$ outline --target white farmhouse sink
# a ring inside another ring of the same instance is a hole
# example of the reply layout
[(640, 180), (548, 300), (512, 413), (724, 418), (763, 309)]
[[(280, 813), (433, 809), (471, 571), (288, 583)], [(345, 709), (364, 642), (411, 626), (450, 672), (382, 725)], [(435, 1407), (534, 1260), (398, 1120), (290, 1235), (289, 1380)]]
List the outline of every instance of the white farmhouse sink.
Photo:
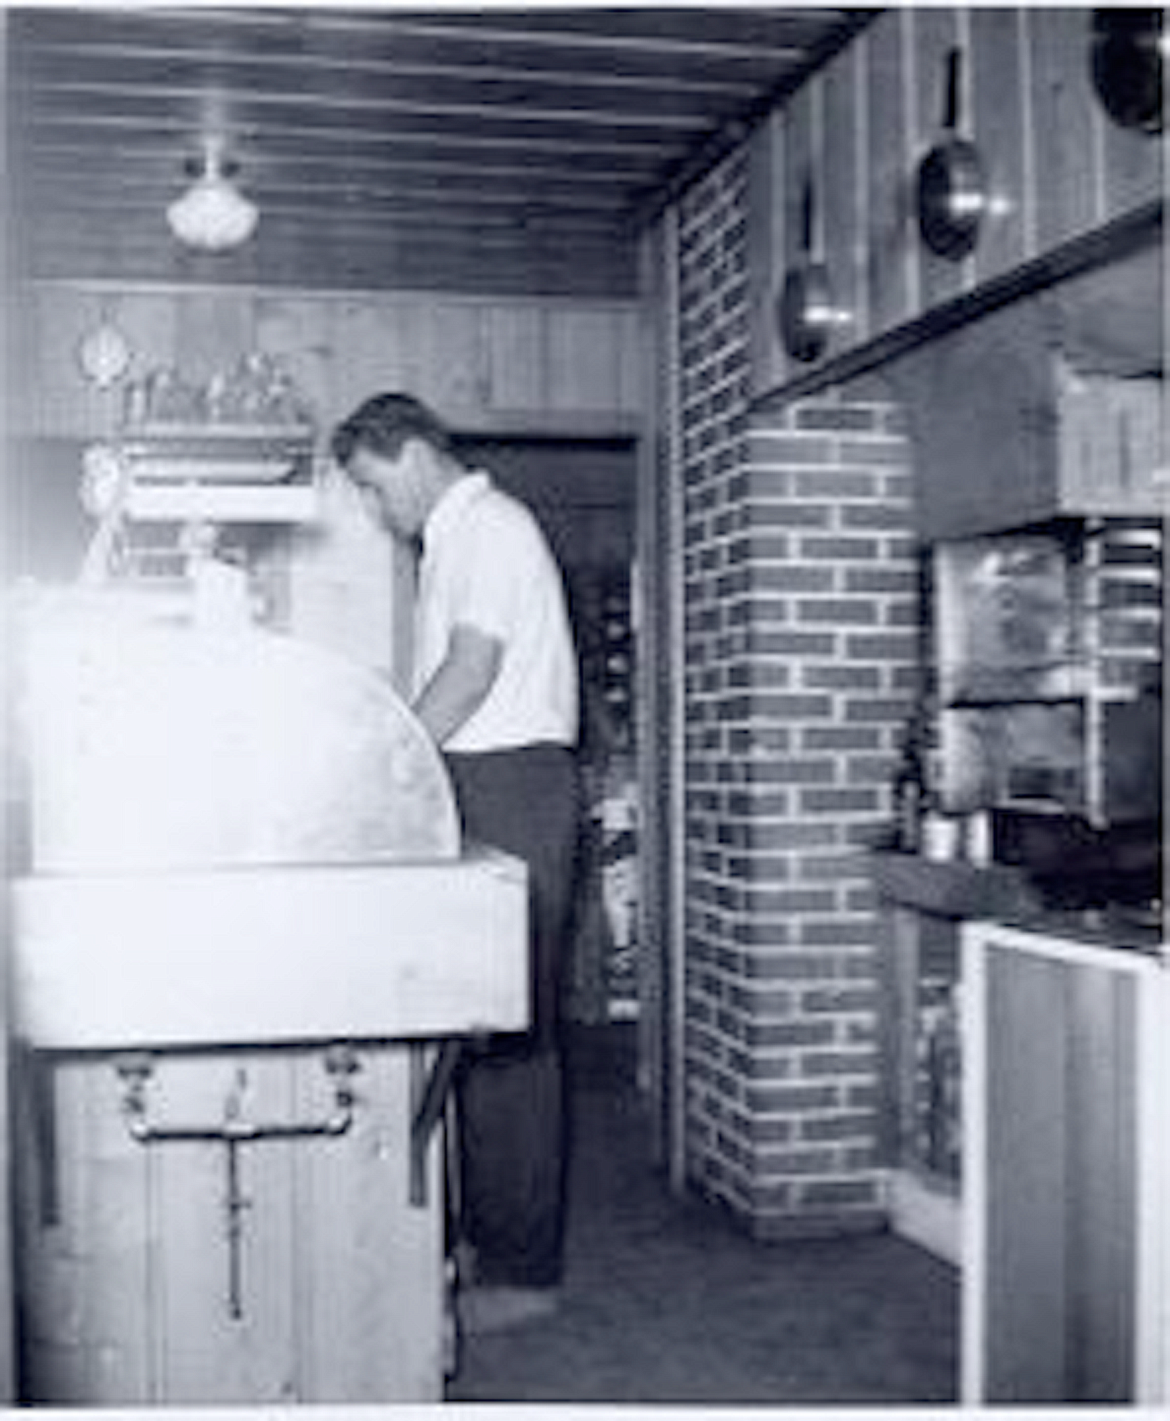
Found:
[(462, 850), (455, 801), (443, 762), (420, 724), (383, 676), (307, 643), (253, 628), (229, 633), (159, 618), (147, 596), (70, 589), (31, 607), (21, 639), (20, 707), (31, 790), (32, 863), (14, 887), (15, 1014), (19, 1031), (38, 1047), (89, 1049), (411, 1038), (524, 1028), (529, 1018), (525, 866), (494, 851)]
[(458, 860), (313, 867), (270, 866), (168, 873), (37, 876), (15, 882), (15, 1008), (18, 1033), (37, 1047), (67, 1050), (153, 1048), (426, 1037), (525, 1029), (529, 1008), (524, 864), (494, 851), (472, 850)]
[(54, 874), (183, 870), (256, 864), (354, 862), (455, 857), (459, 850), (459, 823), (445, 767), (425, 731), (384, 676), (308, 642), (254, 628), (228, 632), (167, 622), (152, 614), (149, 598), (70, 592), (45, 598), (26, 619), (21, 639), (19, 708), (30, 772), (34, 872)]

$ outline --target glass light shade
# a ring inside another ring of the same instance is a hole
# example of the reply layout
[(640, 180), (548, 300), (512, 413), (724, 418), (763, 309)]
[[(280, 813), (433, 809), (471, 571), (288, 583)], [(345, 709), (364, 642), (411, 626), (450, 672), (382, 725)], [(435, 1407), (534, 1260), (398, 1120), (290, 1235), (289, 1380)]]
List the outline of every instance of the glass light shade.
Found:
[(256, 227), (259, 216), (258, 208), (222, 174), (218, 147), (208, 143), (205, 158), (205, 171), (185, 193), (167, 208), (167, 220), (175, 236), (187, 246), (204, 251), (223, 251), (236, 247), (249, 239)]

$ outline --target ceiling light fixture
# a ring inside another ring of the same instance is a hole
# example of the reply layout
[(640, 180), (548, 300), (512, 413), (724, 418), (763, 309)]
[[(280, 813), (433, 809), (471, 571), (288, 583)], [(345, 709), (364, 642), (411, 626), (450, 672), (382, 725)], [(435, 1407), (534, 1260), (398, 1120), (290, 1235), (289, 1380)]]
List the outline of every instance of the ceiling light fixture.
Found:
[(167, 220), (172, 231), (180, 242), (197, 250), (215, 252), (230, 250), (247, 241), (255, 230), (259, 217), (258, 208), (229, 181), (237, 165), (225, 157), (223, 137), (205, 136), (202, 141), (201, 159), (187, 165), (196, 179), (192, 186), (167, 208)]

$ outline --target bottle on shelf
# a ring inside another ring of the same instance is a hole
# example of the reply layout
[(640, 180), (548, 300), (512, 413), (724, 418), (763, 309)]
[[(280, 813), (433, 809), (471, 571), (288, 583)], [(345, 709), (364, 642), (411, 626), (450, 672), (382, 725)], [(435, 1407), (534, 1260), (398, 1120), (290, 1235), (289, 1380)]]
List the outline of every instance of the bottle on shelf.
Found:
[(928, 808), (929, 793), (926, 783), (921, 727), (921, 717), (916, 714), (908, 721), (903, 735), (900, 759), (893, 783), (893, 800), (897, 848), (902, 852), (916, 853), (921, 851), (923, 818)]

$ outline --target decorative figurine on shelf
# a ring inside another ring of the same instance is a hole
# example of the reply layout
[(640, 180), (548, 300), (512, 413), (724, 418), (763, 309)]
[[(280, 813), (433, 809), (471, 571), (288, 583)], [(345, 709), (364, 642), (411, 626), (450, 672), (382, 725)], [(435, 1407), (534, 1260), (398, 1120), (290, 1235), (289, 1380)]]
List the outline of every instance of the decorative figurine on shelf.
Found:
[(148, 422), (158, 424), (186, 424), (198, 421), (200, 404), (199, 393), (172, 368), (160, 367), (149, 374), (146, 381), (145, 417)]
[(311, 423), (307, 407), (291, 377), (274, 357), (263, 351), (252, 351), (242, 357), (233, 370), (213, 376), (207, 392), (208, 409), (213, 408), (212, 421), (260, 426), (306, 425)]
[(122, 424), (127, 433), (140, 433), (148, 426), (199, 426), (211, 432), (267, 431), (276, 427), (299, 432), (311, 429), (314, 422), (310, 405), (280, 361), (260, 350), (244, 354), (232, 367), (214, 371), (203, 384), (192, 384), (173, 368), (159, 367), (125, 386), (123, 397)]

